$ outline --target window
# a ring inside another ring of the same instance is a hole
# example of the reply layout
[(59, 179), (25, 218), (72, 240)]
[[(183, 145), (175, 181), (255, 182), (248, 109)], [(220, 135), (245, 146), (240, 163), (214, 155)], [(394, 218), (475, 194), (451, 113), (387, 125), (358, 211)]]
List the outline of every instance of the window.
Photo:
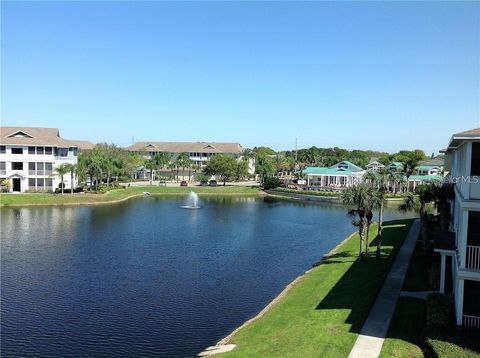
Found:
[(6, 152), (6, 146), (0, 146), (0, 154), (5, 154)]
[(467, 240), (467, 245), (480, 246), (480, 211), (469, 211), (468, 219)]
[(35, 162), (29, 162), (28, 165), (29, 175), (33, 175), (37, 174), (35, 173), (36, 165), (35, 167)]
[(35, 154), (35, 147), (33, 146), (29, 146), (28, 149), (28, 154)]
[(480, 176), (480, 142), (476, 142), (472, 143), (472, 149), (471, 168), (471, 175), (474, 176)]
[(29, 177), (28, 182), (29, 189), (35, 189), (35, 180), (34, 178), (30, 178)]
[(45, 147), (45, 155), (52, 155), (52, 147)]
[(68, 155), (68, 148), (57, 148), (57, 156), (63, 157), (67, 157)]
[(23, 154), (23, 148), (12, 148), (11, 151), (12, 154)]
[(42, 178), (38, 178), (37, 181), (37, 188), (39, 189), (43, 189), (44, 183), (44, 179)]
[(44, 153), (44, 147), (37, 147), (37, 154), (43, 155)]
[(52, 163), (45, 163), (45, 175), (51, 175), (52, 173)]
[(78, 148), (74, 147), (71, 147), (70, 150), (72, 151), (73, 155), (73, 156), (77, 156), (78, 152)]
[(23, 162), (13, 162), (11, 164), (12, 166), (12, 170), (23, 170)]
[(44, 163), (39, 162), (38, 164), (37, 162), (37, 175), (44, 175)]
[(6, 172), (6, 162), (0, 162), (0, 172), (3, 174), (7, 173)]
[(46, 178), (45, 181), (45, 186), (48, 188), (52, 188), (53, 184), (53, 182), (52, 178)]

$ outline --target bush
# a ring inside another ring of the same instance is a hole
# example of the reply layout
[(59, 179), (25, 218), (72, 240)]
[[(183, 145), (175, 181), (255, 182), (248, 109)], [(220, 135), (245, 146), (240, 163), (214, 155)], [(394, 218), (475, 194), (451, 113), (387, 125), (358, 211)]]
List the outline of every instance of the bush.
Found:
[(451, 305), (449, 301), (445, 295), (438, 293), (431, 293), (427, 298), (427, 317), (426, 321), (428, 330), (432, 330), (445, 329), (450, 326), (451, 320)]
[(276, 188), (280, 186), (280, 182), (279, 178), (275, 177), (266, 177), (264, 181), (264, 189), (266, 189), (267, 190)]

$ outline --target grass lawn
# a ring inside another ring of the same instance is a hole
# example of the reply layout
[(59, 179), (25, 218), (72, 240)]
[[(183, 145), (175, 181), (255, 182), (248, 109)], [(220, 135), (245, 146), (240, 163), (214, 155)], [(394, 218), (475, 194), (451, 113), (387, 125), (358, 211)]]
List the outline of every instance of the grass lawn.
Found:
[[(231, 342), (238, 345), (232, 352), (221, 355), (221, 357), (347, 357), (377, 296), (394, 258), (404, 240), (412, 220), (400, 220), (392, 222), (385, 223), (382, 254), (379, 260), (372, 256), (358, 262), (358, 233), (339, 248), (335, 254), (303, 276), (278, 303), (273, 306), (264, 316), (241, 329), (232, 337)], [(373, 227), (371, 237), (376, 236), (377, 228)], [(375, 251), (372, 242), (372, 255)]]
[(116, 189), (103, 194), (85, 193), (87, 194), (65, 194), (65, 195), (49, 193), (14, 193), (16, 194), (4, 193), (0, 194), (0, 206), (54, 205), (88, 204), (113, 202), (126, 199), (130, 197), (141, 196), (144, 191), (148, 191), (153, 195), (184, 195), (190, 191), (194, 191), (200, 195), (258, 195), (261, 191), (255, 187), (232, 186), (204, 187), (195, 186), (187, 187), (168, 187), (147, 186), (143, 187), (131, 187), (124, 189)]

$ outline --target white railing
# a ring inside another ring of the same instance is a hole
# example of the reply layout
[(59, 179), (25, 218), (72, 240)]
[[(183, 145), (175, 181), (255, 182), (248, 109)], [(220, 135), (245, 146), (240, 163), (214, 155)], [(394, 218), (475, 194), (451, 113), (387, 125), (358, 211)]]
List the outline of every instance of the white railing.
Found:
[(468, 328), (480, 328), (480, 318), (479, 316), (463, 315), (463, 324), (462, 322), (463, 327)]
[(466, 256), (466, 263), (465, 267), (469, 269), (480, 269), (480, 246), (477, 246), (467, 245)]

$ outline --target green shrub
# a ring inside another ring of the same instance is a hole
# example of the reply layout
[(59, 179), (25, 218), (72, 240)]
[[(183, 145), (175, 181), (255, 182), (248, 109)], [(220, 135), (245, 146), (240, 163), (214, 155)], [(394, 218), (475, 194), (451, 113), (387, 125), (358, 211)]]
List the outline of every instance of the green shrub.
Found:
[(444, 329), (450, 326), (451, 320), (451, 305), (448, 299), (445, 295), (438, 293), (431, 293), (427, 298), (427, 328), (431, 330), (435, 330)]
[(264, 189), (266, 189), (267, 190), (276, 188), (280, 186), (280, 182), (279, 178), (275, 177), (266, 177), (264, 181)]

